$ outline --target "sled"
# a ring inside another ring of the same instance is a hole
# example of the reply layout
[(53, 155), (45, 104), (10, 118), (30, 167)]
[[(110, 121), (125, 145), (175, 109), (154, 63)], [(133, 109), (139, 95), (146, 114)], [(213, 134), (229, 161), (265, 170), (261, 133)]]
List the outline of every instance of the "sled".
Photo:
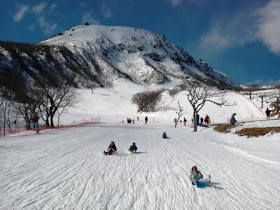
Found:
[(131, 155), (136, 153), (136, 151), (129, 151), (130, 156)]

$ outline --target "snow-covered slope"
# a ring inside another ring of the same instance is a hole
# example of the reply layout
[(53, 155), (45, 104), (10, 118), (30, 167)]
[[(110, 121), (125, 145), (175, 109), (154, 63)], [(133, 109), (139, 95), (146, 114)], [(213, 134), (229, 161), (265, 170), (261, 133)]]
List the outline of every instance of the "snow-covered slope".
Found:
[[(207, 128), (195, 133), (188, 127), (175, 128), (171, 126), (154, 126), (150, 123), (146, 125), (138, 123), (134, 125), (120, 124), (97, 125), (65, 130), (60, 132), (23, 137), (17, 137), (0, 139), (0, 209), (95, 209), (135, 210), (158, 209), (164, 210), (201, 209), (259, 209), (276, 210), (280, 209), (280, 177), (280, 158), (279, 153), (280, 147), (279, 134), (260, 138), (253, 138), (239, 137), (233, 134), (221, 134)], [(196, 165), (206, 178), (211, 174), (213, 182), (204, 184), (200, 189), (192, 185), (188, 178), (192, 165)], [(117, 156), (104, 156), (102, 153), (113, 139), (119, 151)], [(136, 142), (139, 154), (127, 155), (127, 149), (132, 142)], [(164, 130), (171, 139), (162, 140), (161, 135)]]
[[(146, 115), (153, 119), (167, 123), (173, 124), (173, 119), (178, 116), (174, 113), (178, 110), (177, 102), (179, 102), (184, 109), (184, 116), (190, 122), (193, 115), (193, 110), (187, 99), (186, 92), (179, 92), (173, 96), (170, 96), (168, 89), (174, 87), (175, 83), (162, 84), (142, 85), (123, 79), (121, 79), (111, 88), (97, 88), (92, 91), (88, 89), (77, 89), (76, 102), (70, 107), (67, 112), (61, 116), (62, 125), (73, 121), (73, 119), (77, 120), (88, 119), (92, 117), (100, 117), (102, 121), (109, 121), (117, 118), (119, 122), (126, 119), (128, 117), (136, 119), (138, 115), (142, 120)], [(205, 105), (199, 113), (200, 116), (204, 118), (207, 114), (210, 116), (212, 123), (227, 123), (233, 113), (237, 113), (236, 117), (238, 121), (245, 121), (265, 119), (264, 109), (262, 110), (252, 101), (243, 95), (236, 92), (227, 92), (225, 95), (225, 99), (230, 103), (236, 102), (237, 106), (225, 106), (221, 107), (211, 103), (206, 103)], [(141, 92), (161, 89), (162, 88), (167, 88), (167, 90), (163, 92), (161, 100), (158, 105), (158, 111), (146, 113), (137, 113), (137, 106), (131, 103), (131, 99), (134, 94)]]
[(192, 77), (222, 88), (228, 87), (233, 88), (237, 87), (236, 83), (224, 74), (211, 68), (207, 63), (201, 61), (197, 61), (181, 48), (171, 43), (163, 36), (156, 35), (149, 31), (134, 28), (96, 25), (80, 25), (71, 28), (49, 39), (35, 45), (3, 42), (0, 43), (0, 73), (19, 75), (28, 82), (36, 81), (41, 77), (53, 76), (62, 77), (72, 81), (74, 85), (85, 87), (102, 87), (111, 85), (120, 78), (126, 78), (140, 84), (156, 84), (185, 79), (187, 77)]

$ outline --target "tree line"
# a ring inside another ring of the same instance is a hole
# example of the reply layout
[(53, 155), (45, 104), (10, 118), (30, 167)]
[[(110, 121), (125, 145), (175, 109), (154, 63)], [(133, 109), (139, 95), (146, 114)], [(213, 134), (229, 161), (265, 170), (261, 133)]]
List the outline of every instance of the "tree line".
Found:
[(44, 122), (47, 127), (55, 127), (54, 118), (57, 117), (57, 121), (59, 125), (59, 119), (62, 113), (73, 103), (74, 97), (74, 92), (69, 82), (65, 80), (53, 77), (55, 78), (42, 79), (38, 82), (31, 85), (25, 84), (20, 87), (21, 91), (17, 89), (10, 88), (1, 82), (0, 87), (0, 118), (3, 123), (3, 129), (5, 133), (6, 125), (10, 129), (12, 123), (17, 123), (14, 117), (20, 115), (24, 119), (25, 123), (25, 127), (28, 129), (32, 128), (34, 121), (35, 117), (39, 118)]

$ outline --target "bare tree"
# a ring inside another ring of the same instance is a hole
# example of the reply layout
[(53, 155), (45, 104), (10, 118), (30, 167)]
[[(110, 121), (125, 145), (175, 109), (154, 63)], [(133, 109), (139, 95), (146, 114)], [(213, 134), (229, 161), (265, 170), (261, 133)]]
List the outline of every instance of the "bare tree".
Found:
[(212, 87), (209, 86), (196, 80), (188, 80), (186, 85), (183, 85), (180, 87), (187, 91), (187, 98), (192, 107), (193, 111), (194, 129), (195, 133), (197, 130), (197, 124), (198, 126), (197, 118), (198, 112), (202, 109), (206, 102), (214, 103), (215, 104), (219, 106), (232, 106), (236, 105), (236, 103), (232, 103), (232, 104), (228, 103), (225, 99), (223, 94)]
[(71, 104), (74, 98), (74, 92), (71, 90), (69, 82), (64, 81), (58, 86), (51, 86), (47, 84), (45, 84), (41, 87), (38, 90), (38, 94), (41, 94), (42, 98), (41, 99), (40, 107), (41, 115), (42, 118), (45, 122), (47, 126), (55, 127), (54, 126), (54, 117), (57, 112), (60, 108), (64, 109)]
[(254, 83), (250, 85), (248, 89), (249, 90), (249, 94), (251, 100), (252, 98), (252, 92), (256, 91), (261, 89), (261, 87), (259, 83)]
[(270, 106), (273, 108), (276, 113), (278, 113), (280, 110), (280, 84), (279, 84), (275, 86), (276, 88), (276, 89), (270, 96), (271, 99), (274, 100), (271, 104)]
[(178, 111), (176, 111), (177, 117), (176, 121), (175, 122), (175, 129), (180, 119), (183, 114), (184, 109), (183, 108), (180, 104), (178, 100), (177, 104), (178, 106)]
[(11, 117), (12, 107), (14, 96), (13, 92), (9, 90), (4, 87), (1, 87), (0, 90), (1, 90), (0, 95), (0, 117), (2, 118), (3, 126), (3, 131), (5, 136), (6, 134), (6, 127), (7, 125), (10, 131), (11, 125)]

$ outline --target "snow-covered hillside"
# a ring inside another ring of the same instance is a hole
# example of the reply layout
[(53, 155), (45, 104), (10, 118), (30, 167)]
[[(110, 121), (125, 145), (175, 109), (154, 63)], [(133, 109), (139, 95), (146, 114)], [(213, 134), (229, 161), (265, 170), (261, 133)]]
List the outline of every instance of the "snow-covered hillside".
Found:
[[(146, 124), (137, 122), (136, 124), (103, 124), (71, 129), (45, 134), (23, 137), (17, 137), (0, 139), (0, 209), (116, 209), (123, 210), (160, 209), (164, 210), (177, 209), (258, 209), (276, 210), (280, 208), (280, 180), (279, 176), (280, 170), (280, 135), (276, 134), (259, 138), (252, 138), (240, 137), (234, 134), (221, 134), (214, 131), (210, 128), (201, 130), (195, 134), (189, 127), (172, 128), (174, 127), (166, 125), (155, 126), (150, 123)], [(212, 175), (211, 183), (205, 183), (199, 188), (192, 185), (188, 178), (190, 170), (193, 165), (197, 165), (205, 177)], [(103, 152), (112, 140), (116, 143), (118, 150), (118, 156), (104, 156)], [(127, 150), (132, 141), (137, 143), (139, 153), (134, 155), (128, 155)], [(171, 139), (162, 140), (161, 135), (164, 130)], [(270, 126), (270, 122), (266, 122), (265, 126)]]
[[(169, 42), (164, 36), (156, 35), (149, 31), (145, 30), (127, 27), (108, 26), (96, 25), (79, 25), (71, 28), (48, 40), (41, 42), (42, 44), (66, 46), (69, 50), (85, 59), (89, 61), (94, 60), (103, 67), (102, 70), (107, 76), (112, 75), (113, 68), (117, 69), (133, 80), (139, 83), (161, 83), (167, 80), (178, 78), (183, 78), (187, 76), (194, 76), (206, 80), (213, 80), (219, 83), (234, 86), (235, 84), (229, 77), (222, 73), (214, 70), (205, 63), (197, 62), (182, 49)], [(90, 67), (94, 69), (93, 65), (89, 64)]]
[[(190, 123), (193, 113), (193, 111), (187, 99), (186, 92), (180, 92), (171, 97), (169, 94), (167, 89), (162, 95), (162, 99), (159, 104), (157, 112), (143, 113), (137, 113), (137, 106), (131, 103), (131, 99), (134, 94), (145, 91), (157, 90), (163, 88), (172, 89), (176, 83), (171, 83), (159, 85), (154, 84), (150, 85), (140, 85), (133, 82), (122, 79), (114, 83), (114, 87), (110, 88), (97, 88), (92, 91), (88, 89), (77, 89), (76, 100), (73, 106), (70, 107), (67, 112), (61, 116), (61, 122), (64, 124), (77, 120), (88, 119), (92, 117), (100, 117), (102, 122), (108, 122), (116, 119), (119, 122), (126, 119), (127, 117), (136, 119), (138, 115), (142, 119), (147, 115), (152, 121), (173, 124), (173, 119), (178, 116), (174, 113), (178, 110), (177, 102), (179, 101), (184, 109), (184, 116)], [(261, 109), (256, 102), (250, 100), (245, 96), (236, 92), (226, 92), (225, 97), (228, 101), (233, 103), (236, 102), (237, 106), (225, 106), (221, 107), (207, 102), (199, 114), (203, 119), (207, 114), (210, 116), (212, 123), (227, 123), (233, 113), (237, 113), (237, 121), (242, 121), (261, 120), (266, 118), (264, 113), (265, 109)]]
[(47, 40), (41, 42), (35, 45), (30, 44), (7, 42), (0, 42), (0, 74), (5, 76), (2, 83), (8, 82), (11, 76), (17, 81), (23, 81), (26, 83), (31, 84), (43, 78), (56, 77), (66, 79), (79, 87), (105, 87), (112, 86), (117, 79), (121, 78), (125, 78), (139, 84), (152, 84), (167, 83), (171, 81), (180, 81), (186, 78), (192, 77), (222, 88), (236, 88), (238, 85), (230, 78), (226, 75), (220, 72), (215, 70), (206, 63), (201, 61), (197, 61), (184, 50), (168, 41), (164, 36), (160, 36), (146, 30), (126, 27), (107, 26), (97, 25), (80, 25), (71, 28)]

